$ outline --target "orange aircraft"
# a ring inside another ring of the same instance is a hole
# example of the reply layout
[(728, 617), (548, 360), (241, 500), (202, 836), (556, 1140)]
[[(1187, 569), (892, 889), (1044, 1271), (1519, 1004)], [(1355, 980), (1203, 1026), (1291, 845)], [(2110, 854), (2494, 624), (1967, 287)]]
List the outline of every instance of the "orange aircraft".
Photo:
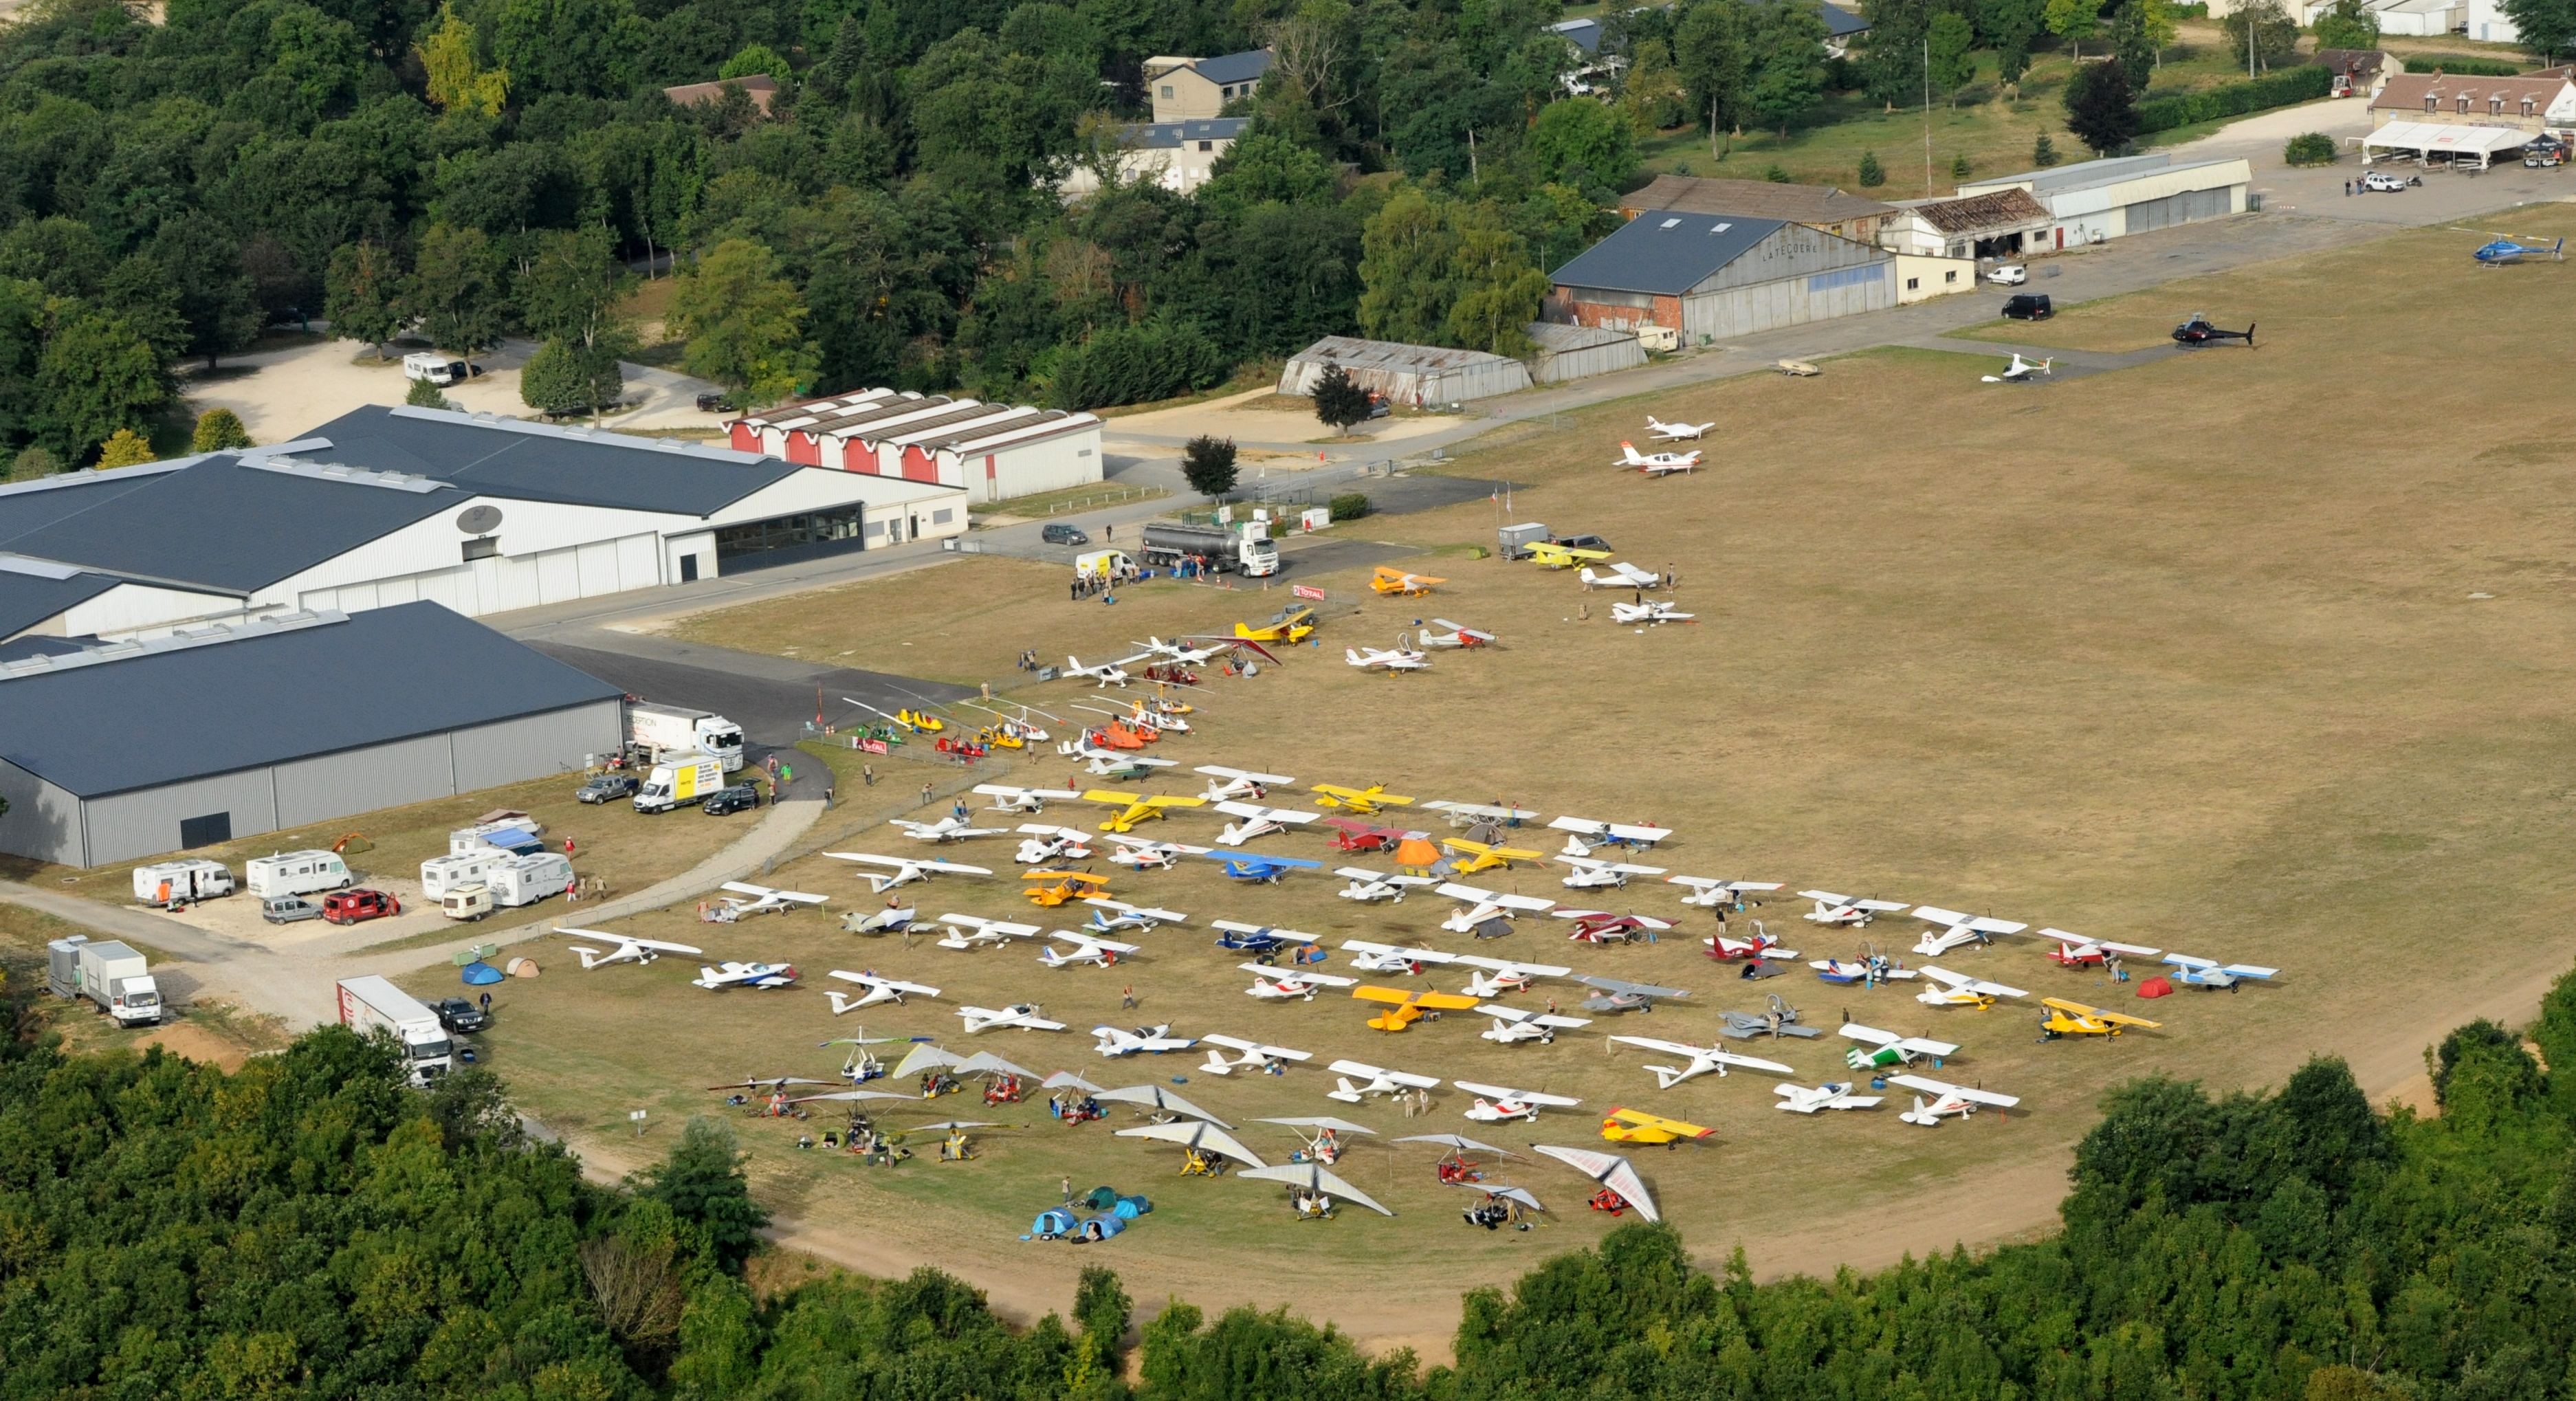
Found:
[(1386, 1010), (1369, 1019), (1366, 1025), (1390, 1033), (1404, 1031), (1427, 1010), (1469, 1010), (1479, 1005), (1481, 999), (1426, 990), (1410, 990), (1362, 984), (1353, 990), (1353, 998), (1387, 1004)]

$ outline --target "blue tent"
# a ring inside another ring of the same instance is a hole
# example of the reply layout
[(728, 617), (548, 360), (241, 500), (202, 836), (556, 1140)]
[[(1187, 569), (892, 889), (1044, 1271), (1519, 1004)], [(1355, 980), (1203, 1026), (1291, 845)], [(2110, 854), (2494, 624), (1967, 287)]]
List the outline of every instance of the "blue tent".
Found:
[(1120, 1233), (1126, 1228), (1127, 1222), (1116, 1215), (1101, 1215), (1088, 1218), (1082, 1222), (1079, 1234), (1082, 1239), (1088, 1241), (1101, 1241)]
[(1062, 1209), (1050, 1209), (1039, 1214), (1032, 1223), (1031, 1234), (1043, 1239), (1053, 1239), (1072, 1233), (1077, 1225), (1071, 1213)]
[(462, 980), (466, 985), (479, 986), (502, 983), (505, 976), (502, 971), (480, 960), (467, 964), (462, 971)]

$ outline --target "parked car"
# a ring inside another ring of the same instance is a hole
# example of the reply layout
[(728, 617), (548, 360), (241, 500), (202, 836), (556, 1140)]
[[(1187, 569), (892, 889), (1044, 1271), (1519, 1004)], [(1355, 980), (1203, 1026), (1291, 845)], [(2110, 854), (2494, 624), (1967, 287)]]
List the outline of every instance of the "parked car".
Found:
[(453, 1033), (463, 1034), (478, 1032), (490, 1026), (490, 1016), (475, 1002), (463, 997), (450, 997), (433, 1004), (432, 1008), (444, 1028)]
[(401, 910), (399, 899), (387, 892), (365, 888), (357, 888), (327, 894), (322, 905), (322, 916), (327, 922), (344, 926), (377, 918), (398, 915)]
[(2522, 163), (2527, 168), (2545, 168), (2566, 165), (2568, 157), (2565, 149), (2557, 146), (2541, 146), (2536, 143), (2527, 150)]
[(2359, 188), (2367, 192), (2399, 192), (2411, 187), (2420, 187), (2422, 182), (2419, 176), (2400, 176), (2374, 170), (2365, 173), (2361, 180)]
[(283, 924), (319, 918), (323, 915), (322, 907), (299, 896), (271, 896), (262, 901), (262, 919), (273, 924)]
[(2053, 314), (2051, 299), (2047, 294), (2016, 294), (2008, 299), (2001, 312), (2005, 318), (2036, 321), (2050, 318)]
[(758, 789), (752, 784), (738, 784), (723, 788), (701, 800), (702, 811), (709, 815), (720, 816), (757, 808), (760, 804)]
[(576, 792), (576, 799), (585, 804), (598, 804), (631, 797), (640, 785), (635, 773), (625, 771), (610, 771), (595, 776), (583, 784)]
[(2028, 279), (2027, 266), (2018, 264), (2001, 264), (1991, 269), (1986, 275), (1986, 281), (1991, 285), (2016, 286), (2025, 284)]
[(1042, 541), (1046, 543), (1080, 547), (1090, 545), (1090, 538), (1073, 524), (1060, 522), (1046, 525), (1042, 530)]
[(696, 396), (696, 407), (700, 412), (713, 413), (726, 413), (734, 411), (734, 407), (723, 393), (703, 393)]
[(1589, 533), (1552, 537), (1551, 543), (1570, 549), (1611, 551), (1613, 547), (1603, 537)]

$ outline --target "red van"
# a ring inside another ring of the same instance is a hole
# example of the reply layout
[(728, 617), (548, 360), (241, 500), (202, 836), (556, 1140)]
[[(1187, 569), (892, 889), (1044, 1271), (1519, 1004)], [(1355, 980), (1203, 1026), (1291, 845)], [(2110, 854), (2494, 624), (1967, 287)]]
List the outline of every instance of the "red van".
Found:
[(384, 891), (360, 888), (327, 894), (323, 901), (323, 918), (332, 924), (344, 926), (371, 919), (398, 915), (401, 911), (399, 899)]

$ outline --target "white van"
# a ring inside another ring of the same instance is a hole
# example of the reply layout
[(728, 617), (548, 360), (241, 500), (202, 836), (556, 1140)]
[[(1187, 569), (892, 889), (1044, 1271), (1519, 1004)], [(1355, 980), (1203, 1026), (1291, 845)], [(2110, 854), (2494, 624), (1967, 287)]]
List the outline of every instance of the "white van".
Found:
[(479, 883), (459, 886), (450, 890), (439, 901), (441, 912), (451, 920), (478, 921), (493, 911), (493, 902), (489, 886)]
[(468, 884), (483, 883), (494, 866), (508, 859), (507, 852), (485, 845), (478, 853), (435, 857), (421, 863), (420, 878), (424, 896), (434, 901), (443, 898), (449, 891)]
[(415, 352), (406, 354), (403, 361), (404, 374), (408, 380), (425, 381), (442, 387), (461, 382), (470, 377), (473, 371), (467, 362), (437, 352)]
[(653, 766), (632, 800), (632, 806), (638, 813), (655, 813), (668, 811), (680, 805), (699, 802), (727, 785), (721, 763), (713, 755), (671, 755)]
[(236, 888), (234, 878), (227, 867), (208, 859), (186, 859), (140, 866), (132, 871), (134, 897), (139, 903), (165, 908), (177, 903), (190, 903), (233, 893)]
[(354, 880), (340, 855), (328, 850), (312, 849), (251, 859), (245, 863), (245, 885), (249, 892), (257, 896), (301, 895), (320, 891), (350, 888)]
[(563, 893), (574, 876), (570, 860), (559, 853), (540, 852), (518, 857), (504, 857), (493, 865), (487, 880), (493, 904), (503, 907), (516, 907), (534, 904), (549, 896)]

